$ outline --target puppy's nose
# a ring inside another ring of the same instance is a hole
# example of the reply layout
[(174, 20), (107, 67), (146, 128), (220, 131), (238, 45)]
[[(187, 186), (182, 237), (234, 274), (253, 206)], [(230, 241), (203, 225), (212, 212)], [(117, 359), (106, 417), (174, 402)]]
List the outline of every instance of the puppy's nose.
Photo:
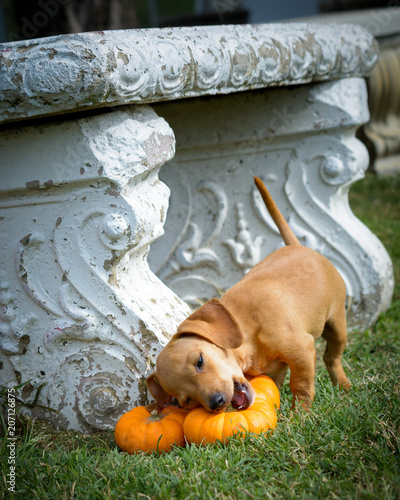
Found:
[(220, 393), (215, 393), (212, 397), (210, 403), (210, 408), (211, 410), (215, 410), (219, 408), (225, 404), (225, 400), (224, 396)]

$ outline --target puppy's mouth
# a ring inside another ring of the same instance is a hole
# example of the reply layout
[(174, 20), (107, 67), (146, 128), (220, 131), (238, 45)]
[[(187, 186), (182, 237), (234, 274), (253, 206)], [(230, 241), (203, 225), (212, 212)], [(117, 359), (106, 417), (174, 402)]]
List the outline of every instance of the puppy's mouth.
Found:
[(248, 386), (235, 381), (234, 384), (234, 393), (231, 402), (232, 407), (238, 410), (245, 410), (251, 405), (252, 401), (251, 394)]

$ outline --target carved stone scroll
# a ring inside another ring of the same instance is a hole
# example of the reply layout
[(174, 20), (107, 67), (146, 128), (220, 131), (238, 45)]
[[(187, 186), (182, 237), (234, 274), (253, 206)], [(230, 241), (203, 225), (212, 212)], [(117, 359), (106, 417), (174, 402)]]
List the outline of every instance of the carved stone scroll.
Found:
[(212, 97), (172, 104), (160, 104), (154, 107), (173, 127), (177, 140), (177, 152), (174, 159), (162, 168), (162, 178), (172, 191), (165, 235), (153, 244), (149, 257), (152, 269), (183, 299), (195, 307), (214, 296), (219, 296), (238, 281), (259, 260), (284, 244), (253, 185), (252, 173), (264, 180), (289, 223), (302, 243), (321, 252), (335, 264), (345, 280), (348, 294), (348, 322), (350, 327), (365, 327), (372, 324), (380, 313), (389, 306), (393, 289), (393, 274), (390, 258), (381, 243), (352, 213), (348, 203), (348, 191), (352, 183), (362, 178), (368, 165), (367, 148), (354, 136), (357, 127), (368, 121), (366, 86), (364, 80), (356, 78), (290, 89), (271, 89), (222, 97), (216, 102)]
[(6, 130), (0, 135), (2, 184), (0, 202), (1, 231), (0, 290), (1, 313), (0, 376), (2, 383), (25, 384), (19, 394), (25, 412), (51, 421), (59, 428), (72, 428), (84, 431), (112, 427), (123, 412), (147, 399), (144, 378), (151, 370), (158, 351), (189, 311), (187, 306), (150, 271), (146, 259), (150, 243), (162, 234), (168, 206), (169, 189), (158, 180), (158, 169), (174, 155), (174, 135), (166, 122), (145, 105), (85, 118)]

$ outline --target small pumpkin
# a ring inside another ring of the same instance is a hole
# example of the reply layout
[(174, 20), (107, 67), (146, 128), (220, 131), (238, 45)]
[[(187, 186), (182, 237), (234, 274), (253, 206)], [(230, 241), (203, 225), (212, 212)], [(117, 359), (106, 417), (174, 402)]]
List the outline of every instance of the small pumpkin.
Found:
[(149, 411), (145, 406), (139, 406), (122, 415), (116, 425), (114, 433), (116, 441), (121, 450), (131, 454), (140, 451), (149, 453), (157, 451), (167, 451), (171, 449), (173, 445), (182, 446), (185, 444), (183, 429), (183, 422), (187, 414), (186, 410), (171, 405), (164, 408), (159, 413), (157, 410)]
[(201, 407), (193, 410), (189, 412), (185, 419), (183, 428), (185, 436), (188, 442), (197, 444), (208, 443), (212, 443), (218, 440), (223, 441), (228, 437), (239, 433), (250, 432), (257, 434), (275, 428), (277, 421), (276, 408), (279, 408), (279, 392), (272, 380), (269, 377), (263, 376), (253, 378), (250, 382), (254, 388), (256, 393), (256, 397), (254, 402), (248, 409), (239, 411), (233, 408), (229, 408), (226, 412), (216, 413), (212, 413)]

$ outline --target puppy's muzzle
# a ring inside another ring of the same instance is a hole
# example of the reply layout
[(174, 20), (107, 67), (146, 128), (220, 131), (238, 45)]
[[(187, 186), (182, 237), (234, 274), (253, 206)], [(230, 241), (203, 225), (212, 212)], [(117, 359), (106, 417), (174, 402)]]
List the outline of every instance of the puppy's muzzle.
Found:
[(229, 403), (233, 406), (231, 407), (241, 410), (247, 409), (252, 403), (252, 398), (248, 386), (235, 381), (234, 386), (233, 396), (231, 401), (227, 401), (226, 397), (221, 393), (216, 393), (211, 397), (209, 406), (209, 410), (218, 412), (220, 411), (224, 411), (229, 404)]

